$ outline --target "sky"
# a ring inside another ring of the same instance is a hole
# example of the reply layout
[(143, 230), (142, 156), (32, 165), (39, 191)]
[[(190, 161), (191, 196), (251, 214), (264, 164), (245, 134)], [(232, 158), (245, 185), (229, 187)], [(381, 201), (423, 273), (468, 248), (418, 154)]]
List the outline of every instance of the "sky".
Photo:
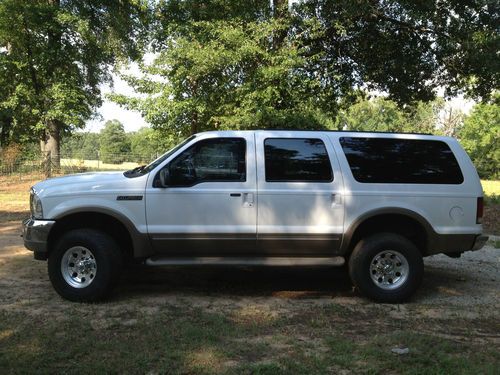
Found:
[(113, 74), (113, 88), (108, 85), (101, 86), (104, 99), (103, 104), (97, 111), (102, 118), (91, 120), (86, 123), (85, 131), (90, 132), (98, 132), (103, 128), (105, 121), (116, 119), (120, 121), (124, 126), (126, 132), (130, 132), (135, 131), (144, 126), (148, 126), (142, 117), (138, 112), (125, 109), (105, 98), (106, 94), (113, 92), (130, 96), (134, 95), (134, 90), (124, 81), (117, 75)]

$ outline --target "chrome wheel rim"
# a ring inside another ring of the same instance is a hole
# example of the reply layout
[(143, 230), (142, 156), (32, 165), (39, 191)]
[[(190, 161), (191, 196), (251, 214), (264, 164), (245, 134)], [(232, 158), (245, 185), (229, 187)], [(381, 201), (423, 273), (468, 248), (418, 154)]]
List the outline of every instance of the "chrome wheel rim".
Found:
[(64, 254), (61, 261), (61, 272), (65, 281), (71, 286), (77, 288), (84, 288), (91, 284), (95, 278), (97, 270), (97, 264), (94, 255), (88, 248), (81, 246), (75, 246), (67, 250)]
[(399, 252), (392, 250), (384, 250), (377, 254), (371, 261), (369, 270), (372, 281), (380, 288), (386, 290), (392, 290), (398, 288), (406, 282), (409, 274), (409, 265), (407, 259)]

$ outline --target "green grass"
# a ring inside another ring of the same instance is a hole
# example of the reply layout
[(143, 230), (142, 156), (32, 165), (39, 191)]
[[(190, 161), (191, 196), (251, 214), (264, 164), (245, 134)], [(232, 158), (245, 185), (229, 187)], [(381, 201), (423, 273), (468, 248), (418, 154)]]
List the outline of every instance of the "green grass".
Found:
[(486, 202), (489, 203), (500, 204), (500, 180), (481, 180), (481, 183), (484, 191)]
[[(495, 337), (500, 329), (497, 320), (481, 321), (456, 318), (449, 320), (396, 319), (388, 317), (386, 307), (369, 305), (348, 306), (332, 303), (306, 306), (294, 309), (293, 314), (272, 314), (266, 310), (225, 309), (211, 312), (196, 307), (189, 297), (179, 305), (158, 302), (158, 313), (144, 314), (133, 299), (127, 304), (114, 303), (94, 305), (72, 304), (58, 299), (40, 315), (28, 310), (33, 306), (15, 307), (15, 303), (0, 310), (0, 374), (53, 373), (90, 374), (103, 373), (222, 374), (321, 374), (348, 371), (353, 373), (454, 374), (495, 374), (500, 366), (500, 354)], [(23, 215), (22, 209), (27, 209), (26, 189), (10, 186), (5, 183), (0, 190), (0, 204), (20, 207), (11, 214)], [(482, 181), (487, 197), (499, 195), (500, 181)], [(409, 347), (410, 351), (408, 355), (396, 355), (390, 350), (397, 346)], [(22, 269), (25, 259), (9, 260), (11, 269)], [(472, 328), (482, 333), (480, 337), (475, 337)], [(500, 247), (500, 241), (496, 241), (493, 246)]]
[[(110, 373), (227, 374), (285, 374), (294, 373), (323, 374), (349, 370), (355, 373), (375, 373), (442, 374), (495, 373), (500, 363), (500, 355), (497, 348), (465, 339), (457, 340), (421, 333), (409, 326), (404, 330), (390, 325), (380, 316), (370, 318), (361, 314), (364, 324), (354, 323), (359, 317), (351, 317), (351, 323), (337, 307), (304, 310), (300, 315), (274, 320), (241, 320), (235, 314), (212, 313), (188, 306), (181, 308), (164, 304), (156, 315), (144, 316), (131, 310), (103, 318), (106, 324), (96, 324), (93, 305), (75, 305), (62, 320), (57, 321), (49, 316), (30, 317), (20, 313), (0, 313), (0, 374), (33, 372), (42, 373), (76, 373), (81, 374)], [(395, 355), (390, 349), (400, 344), (411, 349), (408, 355)], [(309, 324), (315, 322), (314, 328)]]

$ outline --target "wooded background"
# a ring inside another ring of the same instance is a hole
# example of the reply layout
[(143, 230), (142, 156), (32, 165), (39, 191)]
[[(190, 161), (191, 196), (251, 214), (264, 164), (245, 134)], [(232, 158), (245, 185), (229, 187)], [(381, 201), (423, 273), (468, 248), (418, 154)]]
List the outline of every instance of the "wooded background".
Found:
[[(240, 129), (323, 129), (405, 131), (443, 134), (457, 137), (470, 155), (483, 178), (499, 178), (500, 150), (499, 40), (500, 7), (497, 1), (385, 1), (367, 0), (331, 1), (309, 0), (300, 1), (160, 0), (87, 1), (69, 0), (1, 0), (0, 5), (0, 145), (3, 163), (20, 156), (49, 157), (52, 165), (59, 166), (62, 155), (85, 159), (93, 155), (109, 162), (132, 161), (142, 163), (192, 133), (207, 130)], [(111, 94), (109, 98), (124, 107), (140, 112), (150, 126), (132, 134), (125, 133), (122, 124), (109, 120), (99, 135), (79, 132), (103, 102), (102, 85), (112, 80), (112, 73), (118, 74), (133, 87), (136, 95)], [(446, 99), (462, 95), (477, 102), (469, 116), (447, 105)], [(123, 75), (123, 68), (134, 61), (140, 65), (140, 75)], [(145, 53), (154, 58), (144, 60)]]

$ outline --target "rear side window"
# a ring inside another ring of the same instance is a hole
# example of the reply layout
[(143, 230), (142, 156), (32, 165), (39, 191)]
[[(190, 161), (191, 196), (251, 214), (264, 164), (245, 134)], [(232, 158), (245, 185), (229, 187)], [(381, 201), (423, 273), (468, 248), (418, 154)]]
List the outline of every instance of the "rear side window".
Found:
[(441, 141), (383, 138), (363, 138), (341, 137), (340, 142), (349, 164), (351, 170), (356, 181), (364, 183), (402, 183), (425, 184), (461, 184), (464, 179), (458, 163), (454, 155), (447, 144)]
[(319, 139), (285, 138), (269, 138), (264, 141), (265, 155), (265, 173), (267, 182), (330, 182), (334, 179), (327, 151), (323, 141)]

